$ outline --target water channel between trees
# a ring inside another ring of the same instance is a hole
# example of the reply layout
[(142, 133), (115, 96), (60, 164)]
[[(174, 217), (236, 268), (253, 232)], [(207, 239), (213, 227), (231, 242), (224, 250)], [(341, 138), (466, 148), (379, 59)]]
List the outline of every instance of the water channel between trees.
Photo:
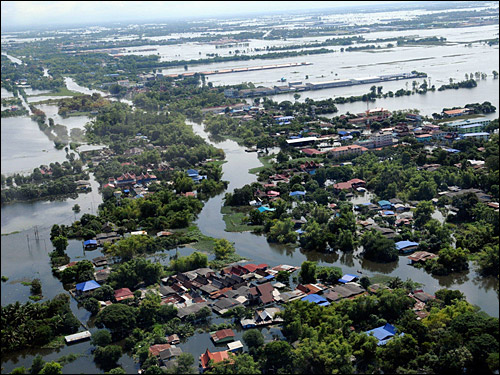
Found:
[[(1, 274), (10, 278), (2, 285), (1, 306), (18, 301), (25, 304), (29, 296), (29, 288), (20, 283), (37, 277), (41, 279), (44, 301), (60, 293), (66, 293), (60, 281), (52, 275), (48, 255), (52, 248), (49, 238), (51, 226), (56, 223), (68, 225), (85, 213), (96, 214), (98, 205), (102, 202), (97, 183), (91, 174), (92, 192), (63, 200), (17, 203), (2, 207), (1, 230)], [(224, 231), (225, 225), (220, 212), (224, 197), (223, 193), (208, 200), (196, 221), (199, 228), (206, 235), (218, 238), (226, 238), (234, 243), (237, 253), (256, 263), (266, 263), (270, 265), (287, 264), (299, 266), (306, 260), (318, 261), (320, 265), (333, 265), (341, 267), (343, 272), (369, 276), (380, 274), (399, 277), (404, 280), (408, 278), (423, 284), (426, 292), (432, 293), (441, 288), (458, 289), (466, 295), (468, 301), (479, 306), (491, 316), (499, 317), (498, 281), (492, 277), (485, 278), (478, 275), (472, 262), (470, 272), (455, 274), (444, 277), (434, 277), (421, 270), (409, 266), (406, 257), (401, 256), (398, 261), (387, 264), (380, 264), (360, 259), (356, 253), (341, 253), (325, 254), (314, 252), (305, 252), (292, 246), (268, 244), (264, 236), (248, 233), (230, 233)], [(54, 161), (40, 158), (40, 152), (44, 149), (53, 150), (53, 144), (25, 144), (31, 140), (47, 139), (28, 117), (6, 119), (13, 123), (6, 127), (2, 119), (2, 166), (6, 160), (12, 164), (12, 172), (34, 167)], [(250, 174), (247, 170), (261, 165), (256, 153), (246, 153), (243, 147), (230, 140), (211, 142), (202, 125), (188, 121), (194, 131), (207, 141), (224, 150), (227, 162), (223, 165), (224, 179), (230, 181), (228, 192), (247, 184), (256, 181), (256, 175)], [(78, 372), (90, 373), (103, 372), (93, 363), (89, 341), (55, 350), (26, 350), (2, 357), (2, 372), (21, 366), (30, 367), (34, 355), (42, 354), (45, 360), (54, 360), (70, 353), (84, 353), (81, 357), (64, 367), (64, 373)], [(206, 348), (215, 349), (211, 341), (202, 339), (207, 334), (196, 334), (188, 342), (181, 344), (181, 349), (192, 353), (196, 359)], [(83, 251), (81, 241), (70, 240), (67, 252), (72, 260), (91, 259), (102, 254), (99, 250)], [(72, 299), (71, 307), (78, 319), (94, 331), (89, 313)], [(124, 354), (118, 363), (129, 373), (135, 373), (139, 367), (130, 356)], [(24, 157), (9, 160), (3, 146), (10, 143), (14, 149), (29, 151)], [(179, 255), (185, 255), (195, 250), (187, 247), (179, 249)], [(75, 203), (81, 205), (81, 213), (75, 214), (71, 209)], [(85, 121), (79, 118), (73, 125), (82, 128)], [(269, 339), (277, 330), (264, 330)], [(4, 137), (4, 129), (9, 129), (9, 142)], [(54, 111), (53, 107), (44, 109), (48, 112)], [(162, 257), (154, 256), (156, 260)], [(66, 125), (63, 118), (61, 123)]]

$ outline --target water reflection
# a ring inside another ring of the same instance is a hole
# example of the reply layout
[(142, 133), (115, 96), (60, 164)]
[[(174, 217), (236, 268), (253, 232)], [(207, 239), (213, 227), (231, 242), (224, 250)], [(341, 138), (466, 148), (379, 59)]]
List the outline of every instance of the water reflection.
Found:
[[(307, 260), (312, 261), (327, 263), (331, 264), (337, 262), (339, 259), (339, 254), (335, 252), (328, 253), (324, 253), (315, 251), (307, 251), (301, 248), (300, 249), (300, 253), (304, 254), (307, 258)], [(342, 254), (343, 258), (344, 254)]]
[(361, 266), (364, 270), (368, 270), (374, 272), (386, 274), (389, 274), (398, 268), (399, 262), (397, 261), (392, 262), (388, 263), (379, 263), (368, 260), (364, 258), (361, 258), (359, 262)]
[(448, 288), (452, 286), (457, 284), (460, 285), (465, 283), (469, 280), (468, 271), (463, 271), (465, 272), (455, 273), (451, 273), (450, 275), (444, 276), (434, 276), (438, 281), (440, 286), (442, 286)]

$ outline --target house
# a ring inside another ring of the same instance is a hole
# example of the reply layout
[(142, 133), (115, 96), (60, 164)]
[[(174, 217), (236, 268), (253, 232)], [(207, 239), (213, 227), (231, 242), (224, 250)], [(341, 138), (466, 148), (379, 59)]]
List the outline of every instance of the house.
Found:
[(271, 212), (275, 211), (275, 208), (271, 208), (263, 206), (260, 206), (260, 207), (256, 209), (261, 213), (266, 212)]
[(392, 239), (396, 236), (396, 232), (393, 230), (389, 228), (385, 228), (376, 226), (373, 226), (373, 230), (374, 229), (381, 233), (385, 238)]
[(167, 342), (172, 345), (179, 344), (180, 342), (179, 336), (177, 334), (173, 334), (167, 337)]
[(168, 231), (161, 231), (156, 234), (157, 237), (167, 237), (173, 235), (173, 233)]
[(164, 350), (159, 353), (160, 360), (164, 362), (170, 361), (176, 357), (180, 356), (182, 354), (182, 350), (180, 348), (176, 347), (171, 347), (169, 348)]
[(419, 251), (412, 254), (413, 255), (406, 257), (410, 260), (410, 264), (414, 264), (420, 262), (424, 262), (430, 259), (436, 258), (439, 255), (424, 251)]
[(228, 348), (228, 351), (231, 352), (235, 353), (236, 352), (242, 352), (243, 350), (243, 345), (240, 340), (236, 340), (238, 341), (231, 342), (227, 344)]
[(76, 294), (78, 295), (87, 294), (102, 286), (94, 280), (91, 280), (77, 284), (76, 285)]
[(233, 330), (229, 329), (223, 329), (218, 331), (210, 333), (211, 338), (215, 344), (229, 342), (229, 341), (233, 341), (235, 336)]
[(426, 303), (430, 300), (435, 299), (435, 296), (429, 294), (420, 289), (415, 291), (410, 296), (417, 300), (421, 302)]
[(272, 303), (274, 301), (273, 292), (274, 288), (272, 284), (270, 282), (266, 282), (266, 283), (256, 286), (256, 288), (258, 295), (258, 302), (265, 305), (268, 304)]
[(344, 285), (337, 285), (332, 288), (331, 287), (331, 291), (336, 293), (342, 297), (343, 298), (352, 298), (358, 295), (364, 294), (366, 291), (362, 287), (355, 283), (348, 283)]
[(427, 143), (431, 141), (432, 139), (432, 135), (427, 133), (425, 134), (416, 135), (415, 138), (416, 139), (418, 143)]
[(99, 267), (106, 266), (108, 265), (108, 261), (106, 257), (105, 256), (101, 256), (92, 259), (92, 263), (93, 263), (95, 267)]
[(107, 279), (111, 273), (111, 269), (109, 268), (105, 268), (94, 273), (95, 279), (97, 282), (101, 283), (105, 283)]
[(209, 368), (209, 362), (212, 360), (214, 364), (224, 361), (225, 359), (229, 359), (229, 353), (227, 350), (218, 352), (210, 352), (208, 348), (207, 349), (205, 353), (204, 353), (200, 356), (200, 360), (201, 372), (203, 372)]
[(396, 248), (399, 252), (403, 253), (407, 253), (415, 251), (418, 247), (419, 244), (415, 242), (409, 241), (400, 241), (395, 243)]
[(357, 279), (358, 278), (356, 275), (348, 274), (347, 274), (338, 280), (338, 281), (345, 284), (349, 282), (351, 282)]
[(378, 201), (378, 205), (379, 205), (381, 209), (385, 210), (389, 210), (392, 209), (392, 203), (386, 200), (380, 200), (382, 201)]
[(134, 298), (134, 296), (132, 292), (131, 292), (129, 288), (120, 288), (122, 289), (115, 290), (114, 293), (115, 298), (117, 301), (121, 301), (127, 299)]
[(222, 315), (230, 309), (235, 307), (239, 305), (241, 305), (241, 303), (233, 298), (221, 298), (216, 302), (212, 305), (212, 307), (213, 311), (217, 313)]
[(385, 324), (385, 325), (365, 332), (366, 334), (371, 335), (377, 338), (379, 341), (377, 345), (385, 345), (387, 342), (389, 340), (395, 335), (397, 331), (395, 327), (392, 325), (388, 323)]
[(171, 348), (171, 345), (169, 344), (157, 344), (149, 347), (149, 352), (152, 356), (159, 357), (161, 351)]
[(86, 250), (91, 249), (96, 249), (98, 247), (97, 240), (92, 239), (84, 241), (84, 247)]
[(337, 183), (333, 185), (334, 189), (338, 191), (344, 190), (348, 190), (359, 187), (364, 187), (365, 183), (365, 181), (357, 179), (353, 179), (355, 180), (350, 180), (346, 182)]
[(305, 196), (306, 194), (306, 192), (302, 191), (292, 191), (294, 192), (290, 192), (289, 195), (290, 196)]
[(303, 301), (305, 301), (315, 303), (321, 306), (326, 306), (330, 305), (330, 301), (329, 303), (326, 298), (323, 297), (316, 294), (310, 294), (300, 299)]
[(365, 147), (357, 145), (350, 145), (348, 146), (342, 146), (334, 148), (329, 151), (331, 155), (335, 158), (342, 157), (350, 155), (359, 155), (369, 150)]

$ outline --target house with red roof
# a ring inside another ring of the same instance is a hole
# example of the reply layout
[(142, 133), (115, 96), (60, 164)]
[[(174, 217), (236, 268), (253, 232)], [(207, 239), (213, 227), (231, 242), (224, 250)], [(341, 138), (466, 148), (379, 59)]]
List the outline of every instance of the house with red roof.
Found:
[(171, 348), (171, 345), (169, 344), (156, 344), (149, 347), (149, 352), (152, 356), (159, 357), (161, 351)]
[(125, 173), (116, 179), (116, 185), (119, 186), (132, 185), (136, 183), (136, 178), (135, 174), (131, 173)]
[(211, 338), (215, 344), (220, 343), (224, 343), (229, 342), (234, 340), (235, 334), (232, 329), (224, 329), (214, 332), (210, 333)]
[(132, 292), (131, 292), (129, 288), (120, 288), (122, 289), (115, 290), (114, 293), (115, 299), (118, 301), (120, 301), (131, 298), (134, 298), (134, 296)]
[(210, 360), (212, 360), (214, 364), (224, 361), (226, 359), (230, 360), (229, 353), (227, 350), (218, 352), (210, 352), (208, 348), (207, 348), (206, 352), (201, 355), (200, 358), (200, 364), (202, 372), (210, 368), (209, 364)]

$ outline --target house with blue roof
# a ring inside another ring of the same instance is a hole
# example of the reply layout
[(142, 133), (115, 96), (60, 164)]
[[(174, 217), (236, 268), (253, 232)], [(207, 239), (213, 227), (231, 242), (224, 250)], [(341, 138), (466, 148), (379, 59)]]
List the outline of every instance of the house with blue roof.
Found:
[(84, 241), (84, 248), (87, 249), (94, 249), (98, 247), (98, 245), (97, 240), (93, 239), (88, 240)]
[(94, 290), (101, 287), (101, 285), (95, 281), (94, 280), (91, 280), (77, 284), (76, 285), (76, 292), (78, 295), (83, 294), (85, 294)]
[(392, 209), (392, 205), (389, 201), (385, 200), (380, 200), (382, 201), (378, 201), (378, 205), (384, 210), (388, 210)]
[(338, 281), (345, 284), (346, 283), (351, 282), (358, 278), (356, 275), (348, 274), (346, 274), (343, 276)]
[(316, 294), (310, 294), (300, 299), (303, 301), (305, 301), (315, 303), (321, 306), (327, 306), (331, 304), (323, 297)]
[(419, 243), (414, 242), (405, 240), (406, 241), (400, 241), (395, 243), (396, 248), (399, 252), (404, 253), (409, 253), (414, 251), (418, 248), (419, 244)]
[[(397, 332), (397, 328), (392, 325), (388, 323), (385, 324), (385, 325), (365, 332), (366, 334), (371, 335), (377, 338), (379, 342), (378, 343), (377, 345), (385, 345), (389, 339), (390, 340)], [(400, 334), (404, 336), (404, 333)]]
[(290, 192), (289, 195), (290, 196), (305, 196), (306, 194), (306, 192), (302, 191), (292, 191), (294, 192)]
[(275, 211), (275, 208), (271, 208), (263, 206), (260, 207), (256, 209), (261, 213), (266, 212), (271, 212)]

